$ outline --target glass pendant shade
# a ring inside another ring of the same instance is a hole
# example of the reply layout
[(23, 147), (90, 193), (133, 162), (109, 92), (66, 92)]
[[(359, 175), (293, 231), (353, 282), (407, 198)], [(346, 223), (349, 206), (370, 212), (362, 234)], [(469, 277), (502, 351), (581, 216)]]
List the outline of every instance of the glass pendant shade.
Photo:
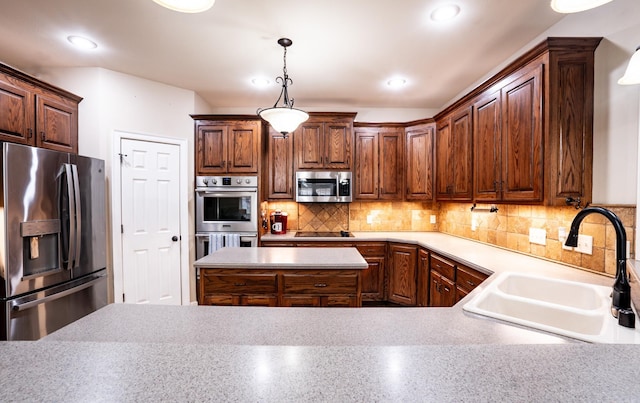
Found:
[(608, 3), (613, 0), (551, 0), (551, 8), (555, 11), (561, 13), (572, 13), (579, 12), (595, 8), (604, 4)]
[(630, 60), (624, 75), (618, 80), (618, 84), (625, 85), (629, 85), (640, 84), (640, 47), (638, 47), (635, 52), (632, 56)]
[(166, 8), (176, 11), (186, 13), (196, 13), (203, 12), (211, 8), (215, 2), (215, 0), (152, 0), (156, 3)]
[(274, 107), (266, 109), (260, 111), (259, 116), (265, 120), (277, 131), (284, 134), (291, 133), (296, 130), (298, 126), (309, 118), (309, 114), (299, 109), (286, 107)]

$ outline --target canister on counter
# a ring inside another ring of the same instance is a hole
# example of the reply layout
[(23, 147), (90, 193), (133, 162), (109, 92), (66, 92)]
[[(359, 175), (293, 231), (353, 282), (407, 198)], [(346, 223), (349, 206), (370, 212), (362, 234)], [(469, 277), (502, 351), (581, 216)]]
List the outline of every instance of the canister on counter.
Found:
[(287, 222), (288, 214), (280, 210), (276, 210), (271, 213), (270, 217), (271, 231), (272, 234), (286, 234), (287, 228)]

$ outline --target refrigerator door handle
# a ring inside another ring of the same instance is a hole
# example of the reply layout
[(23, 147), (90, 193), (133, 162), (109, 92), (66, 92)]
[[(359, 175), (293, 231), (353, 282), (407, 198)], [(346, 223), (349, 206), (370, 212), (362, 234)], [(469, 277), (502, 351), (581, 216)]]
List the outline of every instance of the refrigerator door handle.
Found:
[(71, 267), (74, 268), (79, 266), (79, 259), (81, 255), (81, 245), (82, 223), (80, 186), (78, 178), (78, 169), (77, 165), (71, 165), (72, 171), (74, 194), (74, 208), (73, 214), (75, 217), (75, 225), (73, 233), (74, 238), (75, 242), (75, 249), (73, 259), (73, 263)]
[(23, 311), (34, 307), (44, 303), (53, 301), (75, 293), (81, 290), (91, 287), (106, 277), (100, 276), (93, 279), (75, 287), (69, 288), (57, 293), (38, 299), (33, 300), (26, 302), (21, 303), (18, 301), (13, 301), (11, 309), (14, 311)]
[[(67, 246), (67, 250), (63, 250), (63, 267), (65, 270), (69, 270), (73, 268), (75, 259), (76, 243), (75, 226), (76, 228), (75, 199), (75, 195), (72, 170), (72, 165), (67, 163), (63, 164), (64, 174), (64, 179), (63, 183), (67, 186), (61, 190), (66, 197), (63, 197), (60, 204), (62, 227), (63, 240), (63, 244)], [(63, 205), (66, 198), (67, 206)]]

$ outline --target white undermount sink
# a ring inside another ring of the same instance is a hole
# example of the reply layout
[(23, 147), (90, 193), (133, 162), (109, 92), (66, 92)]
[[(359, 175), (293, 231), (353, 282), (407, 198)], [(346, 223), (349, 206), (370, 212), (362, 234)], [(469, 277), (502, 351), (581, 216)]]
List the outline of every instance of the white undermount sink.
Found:
[[(611, 301), (610, 296), (612, 289), (609, 287), (511, 272), (506, 272), (500, 274), (462, 307), (466, 311), (581, 340), (599, 343), (640, 343), (640, 330), (625, 328), (617, 324), (617, 319), (612, 316), (610, 310)], [(640, 320), (636, 323), (640, 327)]]

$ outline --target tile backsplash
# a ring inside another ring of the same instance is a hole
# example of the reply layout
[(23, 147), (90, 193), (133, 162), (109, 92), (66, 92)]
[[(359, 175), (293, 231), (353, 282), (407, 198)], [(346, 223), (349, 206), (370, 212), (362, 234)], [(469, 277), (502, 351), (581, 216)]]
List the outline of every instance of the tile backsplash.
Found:
[[(577, 210), (572, 207), (553, 207), (499, 204), (497, 213), (486, 212), (487, 205), (477, 205), (483, 212), (471, 212), (472, 203), (374, 202), (360, 201), (349, 203), (315, 203), (271, 202), (267, 203), (268, 214), (277, 208), (288, 213), (288, 229), (295, 231), (337, 231), (341, 230), (362, 231), (437, 231), (490, 244), (523, 253), (603, 273), (614, 274), (616, 269), (615, 232), (608, 220), (602, 216), (593, 214), (586, 217), (580, 228), (580, 234), (593, 236), (593, 253), (589, 255), (564, 249), (558, 235), (558, 228), (564, 228), (567, 234)], [(636, 206), (605, 206), (612, 211), (623, 221), (630, 246), (629, 251), (633, 259)], [(543, 229), (546, 233), (545, 246), (529, 242), (529, 228)], [(437, 223), (431, 223), (432, 216)]]

